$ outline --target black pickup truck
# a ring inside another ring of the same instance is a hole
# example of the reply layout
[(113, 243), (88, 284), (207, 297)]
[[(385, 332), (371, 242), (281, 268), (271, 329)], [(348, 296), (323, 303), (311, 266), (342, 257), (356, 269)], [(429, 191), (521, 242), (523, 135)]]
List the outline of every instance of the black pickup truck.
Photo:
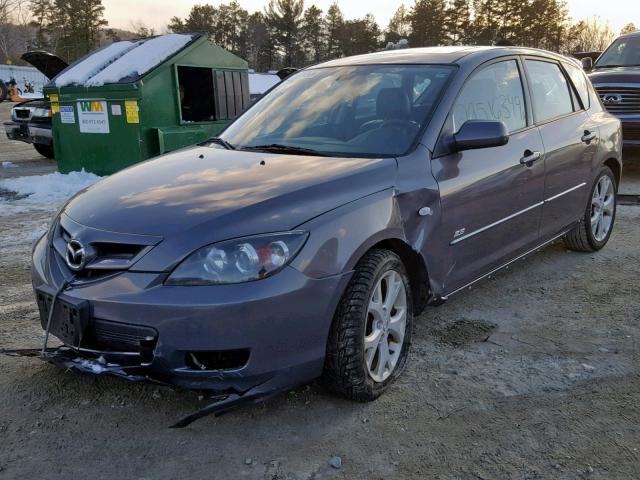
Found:
[(586, 58), (582, 60), (585, 69), (589, 71), (589, 76), (606, 109), (621, 120), (623, 131), (623, 145), (626, 150), (634, 149), (640, 151), (640, 30), (619, 37), (603, 52), (593, 64)]
[[(51, 109), (48, 99), (41, 98), (22, 102), (13, 107), (11, 113), (11, 120), (3, 123), (8, 138), (33, 144), (34, 148), (42, 155), (48, 158), (54, 158), (54, 151), (51, 130)], [(53, 78), (69, 65), (58, 57), (47, 52), (34, 51), (23, 54), (22, 59), (33, 65), (49, 79)]]

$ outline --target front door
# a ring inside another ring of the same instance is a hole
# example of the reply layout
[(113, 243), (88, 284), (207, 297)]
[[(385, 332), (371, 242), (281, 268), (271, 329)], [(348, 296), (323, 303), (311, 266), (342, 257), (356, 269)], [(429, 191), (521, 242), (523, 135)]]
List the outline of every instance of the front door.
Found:
[(582, 100), (579, 96), (579, 91), (574, 90), (558, 63), (528, 58), (525, 62), (531, 87), (533, 112), (535, 121), (539, 126), (545, 148), (545, 199), (540, 231), (541, 237), (545, 239), (562, 232), (570, 225), (580, 219), (586, 207), (586, 198), (590, 185), (588, 185), (591, 162), (597, 150), (598, 134), (597, 126), (593, 123), (583, 106), (588, 99)]
[(528, 118), (520, 63), (515, 58), (492, 63), (473, 74), (463, 87), (450, 114), (448, 128), (455, 133), (465, 121), (473, 119), (496, 120), (504, 122), (510, 133), (509, 142), (504, 146), (436, 155), (432, 162), (432, 170), (440, 189), (442, 215), (441, 236), (438, 240), (448, 254), (450, 268), (443, 290), (448, 294), (496, 268), (526, 249), (536, 245), (544, 192), (544, 149), (539, 131)]

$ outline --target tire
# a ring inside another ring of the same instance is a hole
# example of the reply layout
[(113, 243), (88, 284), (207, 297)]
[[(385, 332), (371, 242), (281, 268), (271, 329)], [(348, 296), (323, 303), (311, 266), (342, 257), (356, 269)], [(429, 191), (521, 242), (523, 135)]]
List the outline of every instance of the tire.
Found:
[(41, 155), (45, 157), (50, 159), (54, 159), (55, 155), (54, 154), (54, 150), (53, 145), (36, 144), (34, 143), (33, 145), (37, 152)]
[[(610, 168), (605, 166), (601, 169), (592, 186), (584, 214), (579, 222), (564, 238), (564, 243), (570, 250), (582, 252), (592, 252), (600, 250), (608, 241), (611, 235), (615, 221), (617, 202), (616, 198), (617, 186), (615, 178)], [(603, 195), (601, 191), (605, 185), (610, 186)], [(595, 217), (596, 225), (592, 228), (592, 221)], [(602, 218), (602, 223), (598, 220)]]
[(3, 81), (0, 80), (0, 103), (4, 101), (6, 98), (8, 93), (8, 89), (6, 85)]
[[(323, 377), (323, 381), (329, 389), (350, 399), (364, 402), (373, 400), (380, 396), (402, 372), (405, 366), (410, 345), (413, 320), (411, 288), (405, 268), (400, 258), (389, 250), (374, 249), (367, 253), (359, 262), (336, 311), (329, 335)], [(393, 307), (384, 307), (384, 300), (390, 300), (386, 295), (396, 285), (399, 289)], [(400, 340), (400, 333), (404, 306), (404, 331)], [(369, 348), (365, 348), (365, 338), (369, 338)], [(385, 350), (390, 356), (383, 355)], [(380, 290), (375, 289), (380, 284)], [(383, 363), (381, 359), (389, 360)]]

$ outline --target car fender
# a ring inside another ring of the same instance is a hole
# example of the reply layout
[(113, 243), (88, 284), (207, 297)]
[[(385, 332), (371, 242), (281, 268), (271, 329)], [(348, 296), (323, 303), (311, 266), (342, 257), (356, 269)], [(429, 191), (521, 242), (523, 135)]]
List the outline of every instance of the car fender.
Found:
[(393, 188), (389, 188), (364, 197), (323, 214), (299, 226), (298, 229), (309, 231), (310, 235), (307, 243), (292, 263), (293, 267), (312, 278), (321, 278), (352, 271), (360, 258), (372, 247), (383, 240), (397, 239), (405, 242), (402, 219)]

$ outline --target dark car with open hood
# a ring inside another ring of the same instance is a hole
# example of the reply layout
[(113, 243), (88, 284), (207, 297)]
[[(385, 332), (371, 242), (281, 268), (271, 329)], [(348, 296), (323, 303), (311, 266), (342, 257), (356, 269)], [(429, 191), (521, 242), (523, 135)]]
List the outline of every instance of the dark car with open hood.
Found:
[(44, 345), (43, 357), (55, 364), (90, 374), (111, 374), (132, 380), (147, 380), (220, 394), (220, 401), (180, 423), (185, 424), (207, 412), (249, 402), (320, 377), (330, 389), (355, 401), (372, 401), (389, 388), (406, 364), (414, 321), (427, 305), (438, 305), (478, 281), (559, 238), (573, 251), (594, 252), (606, 245), (614, 226), (617, 187), (622, 173), (620, 121), (605, 111), (581, 68), (574, 61), (552, 53), (525, 48), (441, 47), (382, 52), (332, 61), (298, 71), (267, 94), (210, 141), (139, 164), (107, 178), (78, 194), (64, 206), (33, 250), (32, 277), (43, 329), (63, 345)]
[(590, 61), (582, 62), (589, 72), (589, 76), (606, 110), (620, 119), (622, 123), (623, 135), (623, 143), (625, 150), (640, 150), (640, 30), (619, 37), (601, 54), (592, 66)]

